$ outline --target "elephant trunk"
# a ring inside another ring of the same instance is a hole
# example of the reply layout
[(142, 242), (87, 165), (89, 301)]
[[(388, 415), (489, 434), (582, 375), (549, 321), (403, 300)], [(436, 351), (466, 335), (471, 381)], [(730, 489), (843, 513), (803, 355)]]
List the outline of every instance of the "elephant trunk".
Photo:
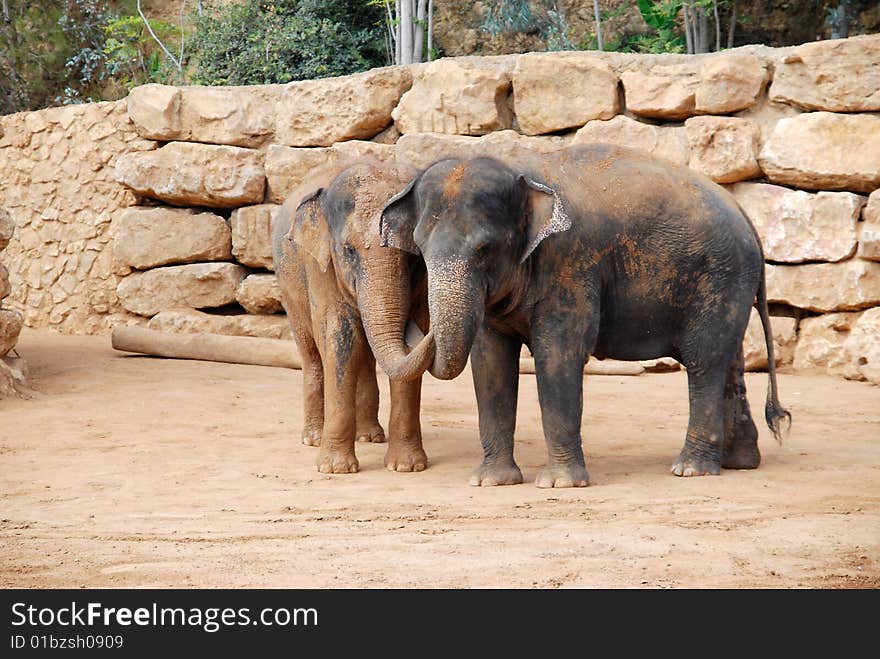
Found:
[[(364, 275), (358, 280), (358, 303), (366, 336), (380, 368), (393, 380), (407, 381), (419, 378), (431, 366), (435, 349), (433, 333), (423, 336), (407, 326), (411, 293), (409, 271), (405, 266), (403, 255), (398, 255), (389, 262), (387, 251), (383, 250), (385, 258), (381, 261), (377, 259), (365, 264)], [(410, 352), (406, 342), (407, 338), (415, 344)]]
[(477, 330), (483, 320), (485, 296), (468, 278), (465, 261), (441, 261), (428, 263), (428, 299), (432, 330), (436, 344), (436, 351), (430, 371), (434, 377), (444, 380), (453, 379), (461, 373), (466, 365)]

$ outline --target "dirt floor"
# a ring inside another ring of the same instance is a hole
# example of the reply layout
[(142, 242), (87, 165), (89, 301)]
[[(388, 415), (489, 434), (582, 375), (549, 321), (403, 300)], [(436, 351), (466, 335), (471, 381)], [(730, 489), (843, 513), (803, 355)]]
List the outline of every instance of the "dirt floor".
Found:
[[(590, 488), (542, 491), (532, 483), (545, 458), (534, 376), (521, 375), (516, 454), (527, 483), (510, 487), (472, 488), (466, 479), (480, 458), (475, 401), (469, 374), (448, 383), (425, 377), (422, 421), (430, 468), (423, 473), (395, 474), (383, 469), (384, 445), (358, 444), (359, 475), (319, 475), (314, 466), (317, 449), (300, 444), (301, 373), (284, 369), (129, 356), (111, 350), (108, 337), (73, 337), (32, 330), (23, 332), (17, 351), (27, 360), (37, 394), (32, 400), (0, 400), (0, 539), (0, 587), (275, 587), (880, 588), (880, 387), (827, 377), (780, 375), (781, 398), (795, 416), (792, 434), (782, 447), (760, 426), (763, 463), (757, 471), (725, 472), (720, 477), (676, 478), (668, 471), (683, 442), (687, 410), (685, 373), (655, 374), (633, 377), (591, 376), (586, 379), (584, 435)], [(762, 419), (766, 374), (746, 376), (755, 416)], [(387, 418), (387, 382), (382, 377), (382, 419)]]

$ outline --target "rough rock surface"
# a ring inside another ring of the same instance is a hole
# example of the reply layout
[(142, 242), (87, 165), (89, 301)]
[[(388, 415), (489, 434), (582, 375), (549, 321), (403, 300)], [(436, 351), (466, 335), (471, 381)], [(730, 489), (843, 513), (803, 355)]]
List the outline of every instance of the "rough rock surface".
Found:
[(681, 165), (687, 165), (689, 157), (688, 139), (684, 127), (678, 126), (659, 126), (641, 122), (621, 114), (612, 119), (605, 121), (598, 120), (590, 121), (577, 131), (572, 141), (572, 145), (600, 142), (606, 142), (642, 150), (655, 157), (662, 158)]
[(198, 213), (189, 209), (178, 209), (163, 207), (132, 207), (124, 211), (114, 220), (113, 231), (115, 235), (114, 256), (120, 263), (141, 270), (163, 265), (228, 260), (232, 257), (230, 228), (228, 222), (218, 215), (206, 212)]
[(855, 310), (880, 305), (880, 263), (856, 259), (835, 263), (810, 264), (793, 266), (767, 264), (765, 268), (769, 302), (780, 302), (799, 308), (822, 312)]
[(412, 83), (412, 73), (407, 67), (393, 66), (341, 77), (292, 82), (286, 86), (277, 104), (276, 143), (290, 146), (329, 146), (340, 141), (369, 139), (381, 132), (392, 122), (391, 113)]
[(226, 208), (261, 202), (264, 194), (265, 182), (262, 152), (238, 147), (179, 142), (172, 142), (154, 151), (125, 154), (116, 161), (115, 178), (138, 194), (162, 200), (175, 205)]
[(848, 192), (820, 192), (815, 194), (764, 183), (738, 183), (729, 189), (755, 226), (761, 238), (766, 259), (777, 262), (796, 263), (807, 261), (839, 261), (852, 256), (856, 248), (856, 230), (859, 214), (864, 202), (864, 197)]
[(235, 299), (245, 310), (252, 314), (274, 314), (283, 311), (280, 296), (280, 288), (274, 274), (251, 274), (241, 281), (236, 291)]
[(274, 270), (272, 250), (272, 223), (275, 213), (280, 206), (275, 204), (260, 204), (260, 205), (240, 207), (231, 213), (230, 222), (232, 237), (232, 252), (238, 262), (248, 266)]
[(165, 309), (182, 306), (192, 308), (219, 307), (235, 302), (235, 293), (240, 282), (247, 274), (247, 270), (241, 266), (229, 263), (205, 263), (162, 267), (143, 272), (136, 272), (123, 279), (117, 288), (118, 297), (123, 307), (132, 313), (144, 316), (151, 316)]
[(730, 183), (760, 177), (762, 173), (757, 161), (758, 139), (758, 130), (756, 125), (748, 119), (725, 117), (700, 116), (690, 118), (684, 122), (690, 151), (689, 166), (705, 174), (715, 181), (721, 183)]
[(15, 228), (15, 224), (9, 212), (2, 207), (0, 207), (0, 251), (6, 248), (13, 234)]
[[(746, 371), (754, 371), (767, 370), (768, 364), (765, 337), (758, 312), (753, 308), (744, 338), (743, 345)], [(774, 345), (774, 354), (776, 365), (792, 364), (795, 347), (797, 343), (797, 322), (795, 318), (783, 316), (771, 316), (770, 322)]]
[(0, 357), (5, 356), (16, 344), (23, 325), (23, 317), (19, 312), (9, 309), (0, 309)]
[(758, 159), (762, 169), (772, 182), (814, 190), (846, 190), (869, 193), (880, 186), (880, 115), (863, 114), (847, 115), (824, 112), (811, 112), (780, 120), (761, 150)]
[(796, 346), (793, 365), (798, 371), (813, 371), (836, 375), (842, 375), (847, 371), (850, 358), (844, 351), (843, 347), (861, 313), (833, 313), (810, 318), (805, 318), (800, 321), (798, 342)]
[(511, 127), (513, 116), (507, 102), (511, 87), (511, 71), (515, 58), (499, 57), (495, 58), (458, 58), (437, 60), (417, 67), (412, 86), (403, 96), (392, 114), (396, 125), (402, 134), (418, 132), (430, 132), (465, 135), (480, 135)]
[(880, 306), (865, 311), (854, 324), (843, 345), (843, 350), (846, 361), (843, 375), (849, 379), (866, 380), (876, 385), (880, 385)]
[(238, 336), (251, 336), (255, 337), (288, 339), (292, 337), (290, 325), (286, 315), (219, 314), (215, 313), (208, 313), (187, 308), (175, 308), (160, 312), (149, 321), (148, 328), (162, 331), (184, 333), (198, 333), (202, 332)]
[(778, 65), (768, 94), (773, 101), (784, 102), (810, 110), (825, 110), (835, 112), (853, 112), (880, 111), (880, 33), (843, 39), (824, 40), (799, 46)]
[(763, 89), (767, 78), (766, 66), (759, 58), (751, 54), (728, 51), (705, 58), (700, 71), (700, 81), (694, 93), (695, 108), (697, 112), (708, 114), (726, 114), (752, 106), (756, 101)]
[(515, 110), (520, 132), (529, 135), (538, 135), (581, 126), (591, 119), (611, 119), (618, 112), (618, 79), (608, 64), (590, 53), (580, 52), (563, 53), (529, 53), (519, 56), (513, 75), (513, 90)]
[(448, 157), (465, 158), (481, 156), (490, 156), (506, 161), (511, 161), (524, 156), (536, 153), (548, 153), (564, 147), (569, 141), (560, 137), (531, 137), (523, 136), (511, 130), (492, 132), (482, 137), (453, 136), (435, 133), (419, 133), (403, 135), (395, 146), (395, 156), (399, 161), (423, 168), (442, 158)]

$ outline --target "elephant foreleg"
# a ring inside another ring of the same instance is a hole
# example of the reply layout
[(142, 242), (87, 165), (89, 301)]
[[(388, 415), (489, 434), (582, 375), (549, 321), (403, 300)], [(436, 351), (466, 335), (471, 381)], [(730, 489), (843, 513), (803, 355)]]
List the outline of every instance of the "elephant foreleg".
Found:
[(514, 442), (519, 374), (519, 356), (522, 343), (518, 339), (500, 334), (484, 326), (477, 334), (471, 350), (471, 367), (478, 405), (480, 438), (484, 454), (482, 462), (472, 473), (469, 483), (474, 486), (491, 486), (523, 483), (522, 474), (514, 459)]
[(391, 406), (389, 425), (389, 444), (384, 463), (389, 470), (401, 472), (423, 471), (427, 466), (427, 457), (423, 448), (420, 424), (420, 406), (421, 378), (407, 382), (390, 380)]
[(379, 403), (379, 391), (377, 381), (375, 360), (371, 351), (367, 349), (360, 363), (360, 370), (358, 376), (357, 387), (356, 435), (357, 441), (366, 442), (381, 443), (385, 441), (385, 433), (378, 419)]

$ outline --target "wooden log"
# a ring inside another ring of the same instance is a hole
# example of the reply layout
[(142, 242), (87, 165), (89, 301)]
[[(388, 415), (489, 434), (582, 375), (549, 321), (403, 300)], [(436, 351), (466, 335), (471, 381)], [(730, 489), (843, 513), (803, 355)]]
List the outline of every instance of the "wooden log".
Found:
[[(595, 360), (587, 363), (584, 368), (584, 373), (590, 375), (607, 375), (630, 376), (637, 376), (644, 372), (644, 368), (639, 362), (627, 362), (608, 360)], [(520, 358), (519, 373), (524, 374), (535, 374), (534, 358)]]
[(200, 333), (170, 333), (133, 326), (116, 326), (111, 333), (111, 345), (115, 350), (165, 357), (301, 369), (301, 362), (295, 342), (287, 340)]

